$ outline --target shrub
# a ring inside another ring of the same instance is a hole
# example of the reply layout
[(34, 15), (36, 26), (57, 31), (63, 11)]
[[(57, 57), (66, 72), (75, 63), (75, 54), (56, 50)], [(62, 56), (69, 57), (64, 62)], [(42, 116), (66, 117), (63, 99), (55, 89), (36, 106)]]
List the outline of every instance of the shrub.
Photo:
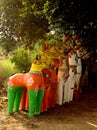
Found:
[(14, 63), (15, 63), (16, 67), (19, 68), (21, 72), (25, 71), (24, 72), (30, 71), (29, 70), (31, 66), (32, 60), (31, 56), (32, 58), (32, 55), (30, 51), (24, 48), (18, 48), (18, 49), (14, 51), (12, 57), (11, 58), (11, 62)]

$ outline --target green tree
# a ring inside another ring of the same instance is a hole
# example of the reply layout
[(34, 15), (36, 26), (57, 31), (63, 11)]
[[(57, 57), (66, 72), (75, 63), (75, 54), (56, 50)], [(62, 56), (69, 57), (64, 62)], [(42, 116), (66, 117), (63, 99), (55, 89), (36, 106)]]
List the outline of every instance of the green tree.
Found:
[(0, 5), (0, 36), (1, 34), (0, 41), (1, 45), (7, 50), (7, 52), (18, 47), (22, 45), (28, 47), (32, 49), (33, 47), (33, 43), (41, 38), (44, 38), (44, 35), (47, 31), (48, 33), (48, 23), (46, 19), (44, 14), (37, 10), (37, 8), (42, 8), (42, 3), (40, 7), (40, 3), (42, 2), (38, 2), (36, 5), (36, 2), (31, 0), (23, 0), (25, 1), (19, 0), (1, 0)]
[(48, 19), (50, 25), (54, 28), (59, 28), (63, 31), (72, 32), (71, 30), (73, 30), (75, 31), (77, 35), (81, 36), (81, 37), (83, 40), (83, 45), (84, 43), (86, 47), (90, 47), (89, 48), (94, 50), (97, 49), (97, 14), (97, 9), (96, 11), (97, 5), (97, 1), (95, 0), (90, 1), (82, 0), (46, 0), (46, 3), (44, 5), (44, 14), (45, 14), (47, 19)]
[[(97, 13), (96, 9), (97, 5), (97, 1), (95, 0), (90, 1), (78, 0), (32, 0), (15, 0), (17, 1), (12, 0), (6, 1), (8, 0), (1, 0), (0, 5), (1, 3), (1, 12), (0, 10), (1, 16), (0, 30), (3, 40), (8, 39), (8, 44), (10, 41), (10, 45), (16, 45), (16, 47), (22, 45), (22, 44), (33, 49), (33, 44), (35, 44), (34, 40), (35, 41), (41, 39), (39, 38), (44, 38), (44, 34), (48, 32), (49, 30), (53, 30), (62, 36), (62, 35), (64, 31), (69, 32), (70, 36), (72, 32), (73, 31), (83, 39), (83, 44), (87, 47), (94, 52), (96, 52), (97, 44)], [(48, 27), (49, 24), (49, 29)]]

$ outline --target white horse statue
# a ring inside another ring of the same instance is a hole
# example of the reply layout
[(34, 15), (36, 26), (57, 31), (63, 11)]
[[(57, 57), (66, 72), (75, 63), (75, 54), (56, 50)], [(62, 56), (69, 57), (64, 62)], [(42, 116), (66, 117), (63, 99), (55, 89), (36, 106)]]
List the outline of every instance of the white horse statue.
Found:
[(66, 88), (65, 83), (69, 75), (69, 69), (68, 62), (68, 58), (66, 55), (66, 58), (61, 60), (60, 59), (60, 63), (58, 71), (58, 93), (57, 100), (57, 104), (61, 105), (65, 103), (65, 94), (66, 96), (65, 90), (65, 86)]

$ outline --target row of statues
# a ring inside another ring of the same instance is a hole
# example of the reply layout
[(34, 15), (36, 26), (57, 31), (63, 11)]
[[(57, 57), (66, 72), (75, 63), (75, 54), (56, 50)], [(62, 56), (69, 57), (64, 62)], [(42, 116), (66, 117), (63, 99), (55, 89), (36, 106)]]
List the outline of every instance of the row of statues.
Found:
[(29, 72), (16, 74), (10, 77), (8, 81), (8, 113), (12, 115), (13, 111), (15, 112), (19, 111), (19, 108), (23, 110), (28, 110), (28, 114), (31, 118), (34, 115), (38, 115), (42, 112), (48, 110), (48, 108), (53, 107), (57, 104), (61, 105), (67, 102), (69, 102), (73, 100), (74, 94), (76, 95), (76, 100), (77, 100), (79, 96), (78, 94), (80, 81), (82, 70), (81, 58), (85, 57), (86, 52), (81, 45), (81, 43), (78, 36), (76, 36), (72, 38), (68, 37), (68, 35), (64, 34), (64, 38), (62, 44), (57, 44), (50, 47), (46, 45), (44, 45), (41, 56), (37, 56), (35, 60), (32, 64), (30, 69)]

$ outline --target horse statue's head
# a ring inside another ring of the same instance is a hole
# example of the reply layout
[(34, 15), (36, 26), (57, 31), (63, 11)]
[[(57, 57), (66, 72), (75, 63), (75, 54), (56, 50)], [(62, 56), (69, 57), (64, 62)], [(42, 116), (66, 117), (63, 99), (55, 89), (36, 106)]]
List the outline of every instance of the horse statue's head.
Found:
[(36, 56), (36, 58), (32, 63), (30, 70), (30, 72), (33, 71), (37, 72), (41, 72), (43, 69), (48, 68), (49, 68), (48, 64), (42, 60), (41, 56)]

